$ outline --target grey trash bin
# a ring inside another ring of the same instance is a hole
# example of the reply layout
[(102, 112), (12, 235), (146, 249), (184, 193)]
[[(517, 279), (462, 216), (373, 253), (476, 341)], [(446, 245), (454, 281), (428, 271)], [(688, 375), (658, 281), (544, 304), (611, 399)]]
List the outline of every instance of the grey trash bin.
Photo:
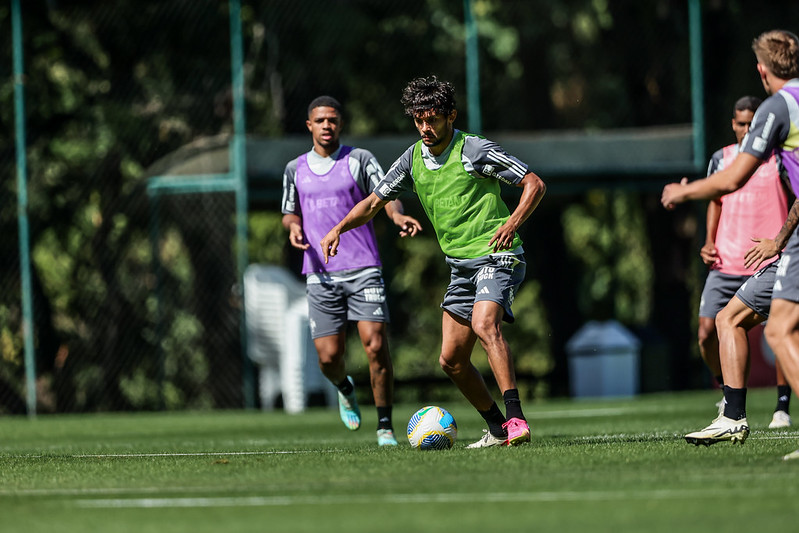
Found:
[(572, 397), (620, 397), (636, 395), (639, 390), (640, 340), (616, 320), (592, 321), (585, 324), (566, 344), (569, 367), (570, 393)]

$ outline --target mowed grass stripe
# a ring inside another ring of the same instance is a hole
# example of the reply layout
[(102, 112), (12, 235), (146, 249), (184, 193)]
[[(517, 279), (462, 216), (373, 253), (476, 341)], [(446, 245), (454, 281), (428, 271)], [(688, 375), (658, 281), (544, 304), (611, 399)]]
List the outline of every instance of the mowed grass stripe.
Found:
[(482, 492), (477, 493), (389, 494), (379, 495), (371, 494), (349, 495), (297, 496), (277, 496), (205, 497), (82, 499), (74, 500), (75, 505), (84, 508), (161, 508), (184, 507), (190, 508), (217, 507), (259, 507), (303, 505), (382, 504), (418, 504), (514, 502), (519, 503), (548, 502), (593, 501), (665, 500), (730, 497), (744, 496), (747, 489), (714, 487), (708, 490), (678, 490), (589, 491), (486, 493)]

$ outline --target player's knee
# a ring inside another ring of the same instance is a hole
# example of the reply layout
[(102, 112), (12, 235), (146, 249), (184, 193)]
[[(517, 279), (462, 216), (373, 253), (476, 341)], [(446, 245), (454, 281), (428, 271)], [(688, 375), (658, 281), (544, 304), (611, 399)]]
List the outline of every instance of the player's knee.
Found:
[(439, 364), (443, 371), (449, 376), (456, 375), (462, 369), (462, 365), (460, 365), (457, 361), (450, 357), (446, 354), (442, 353), (439, 357)]
[(736, 324), (734, 320), (734, 317), (722, 311), (716, 316), (715, 321), (715, 330), (713, 331), (713, 335), (719, 335), (720, 332), (727, 331), (736, 327)]
[(379, 358), (383, 354), (385, 345), (385, 340), (383, 336), (378, 334), (371, 335), (363, 341), (363, 346), (365, 351), (370, 359)]
[(329, 366), (336, 365), (343, 356), (345, 354), (343, 349), (332, 349), (317, 349), (319, 367), (324, 369), (324, 368)]
[(479, 339), (484, 342), (497, 340), (502, 338), (501, 324), (496, 322), (489, 317), (484, 318), (473, 318), (471, 325), (472, 329)]
[(764, 335), (770, 347), (774, 350), (781, 342), (786, 332), (779, 321), (771, 319), (766, 324), (764, 330)]
[(719, 318), (718, 314), (714, 322), (706, 321), (700, 321), (697, 335), (699, 346), (706, 346), (715, 341), (717, 334), (717, 326)]

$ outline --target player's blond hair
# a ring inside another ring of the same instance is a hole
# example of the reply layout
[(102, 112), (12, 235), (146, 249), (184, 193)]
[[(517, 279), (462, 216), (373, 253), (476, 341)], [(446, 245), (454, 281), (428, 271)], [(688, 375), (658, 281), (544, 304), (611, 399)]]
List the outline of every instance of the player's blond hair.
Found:
[(759, 63), (765, 66), (772, 74), (781, 79), (788, 80), (799, 77), (799, 38), (793, 33), (783, 30), (772, 30), (763, 33), (753, 40), (752, 47)]

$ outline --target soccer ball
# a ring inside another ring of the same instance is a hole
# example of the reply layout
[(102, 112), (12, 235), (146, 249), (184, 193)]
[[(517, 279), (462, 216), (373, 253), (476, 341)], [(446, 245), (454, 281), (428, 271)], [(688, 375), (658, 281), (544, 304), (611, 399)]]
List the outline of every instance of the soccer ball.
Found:
[(444, 409), (436, 406), (426, 406), (415, 413), (410, 419), (407, 430), (407, 436), (412, 447), (422, 450), (448, 449), (452, 447), (457, 435), (457, 425), (452, 415)]

